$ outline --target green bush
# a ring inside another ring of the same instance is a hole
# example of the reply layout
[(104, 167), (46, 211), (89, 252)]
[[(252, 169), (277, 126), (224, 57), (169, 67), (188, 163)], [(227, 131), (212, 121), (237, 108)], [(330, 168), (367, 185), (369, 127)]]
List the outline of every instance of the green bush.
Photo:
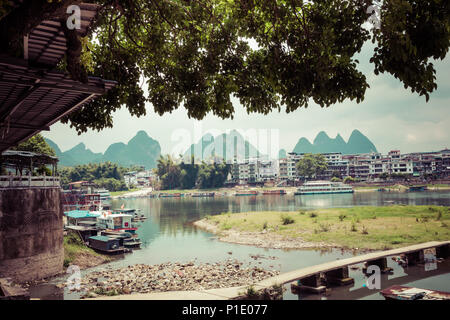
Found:
[(72, 260), (68, 258), (64, 258), (64, 260), (63, 264), (64, 268), (68, 268), (70, 265), (72, 261)]
[(267, 229), (268, 225), (268, 223), (266, 220), (263, 224), (263, 229)]
[(318, 229), (322, 232), (328, 232), (330, 229), (330, 225), (325, 223), (319, 223), (319, 228), (321, 229)]
[(357, 228), (355, 222), (352, 222), (351, 229), (352, 232), (356, 232), (357, 230)]
[(318, 217), (317, 216), (317, 214), (313, 212), (311, 212), (309, 216), (312, 218)]
[(226, 223), (222, 223), (221, 228), (223, 230), (230, 230), (232, 227), (230, 224)]
[(436, 220), (439, 221), (442, 217), (442, 212), (440, 211), (438, 211), (436, 216)]
[(281, 216), (282, 224), (284, 225), (293, 224), (295, 221), (291, 216), (287, 215), (283, 215)]
[(342, 214), (339, 215), (339, 220), (342, 222), (346, 217), (346, 215)]
[(361, 233), (364, 234), (368, 234), (369, 233), (367, 228), (366, 228), (363, 224)]

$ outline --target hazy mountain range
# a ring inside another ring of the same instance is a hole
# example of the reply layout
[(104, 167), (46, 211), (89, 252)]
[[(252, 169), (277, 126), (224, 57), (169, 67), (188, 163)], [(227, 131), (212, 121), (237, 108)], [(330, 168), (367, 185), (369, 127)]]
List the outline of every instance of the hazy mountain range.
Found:
[(145, 166), (147, 168), (152, 168), (156, 167), (156, 162), (161, 153), (161, 148), (159, 142), (153, 139), (144, 131), (140, 131), (126, 144), (121, 142), (112, 144), (108, 147), (104, 154), (100, 153), (95, 153), (88, 149), (86, 147), (84, 143), (80, 143), (74, 147), (64, 152), (62, 152), (58, 146), (54, 142), (49, 139), (45, 138), (47, 142), (55, 151), (60, 161), (60, 165), (65, 166), (72, 166), (90, 163), (96, 163), (110, 161), (126, 167), (137, 165)]
[[(144, 131), (139, 131), (127, 144), (119, 142), (110, 145), (104, 153), (95, 153), (86, 147), (83, 142), (66, 151), (62, 152), (56, 143), (45, 137), (46, 142), (55, 150), (62, 166), (73, 166), (82, 164), (103, 162), (110, 161), (126, 167), (137, 165), (144, 166), (148, 169), (155, 168), (161, 153), (161, 148), (159, 142), (153, 139)], [(214, 137), (210, 134), (205, 134), (196, 144), (192, 144), (185, 152), (183, 158), (188, 162), (192, 155), (198, 160), (206, 160), (216, 157), (230, 161), (234, 160), (235, 154), (238, 160), (257, 157), (265, 157), (235, 129), (229, 133), (225, 133)], [(376, 148), (372, 142), (358, 130), (354, 130), (346, 143), (339, 133), (333, 140), (323, 131), (318, 134), (312, 144), (305, 137), (300, 138), (293, 151), (297, 153), (323, 153), (340, 152), (344, 154), (355, 154), (377, 152)], [(286, 158), (286, 152), (283, 148), (279, 153), (279, 158)]]
[(216, 157), (224, 159), (227, 161), (233, 161), (236, 152), (236, 159), (241, 160), (247, 158), (253, 158), (263, 155), (236, 130), (232, 130), (229, 134), (225, 133), (214, 137), (210, 134), (205, 134), (196, 144), (192, 144), (190, 148), (187, 149), (183, 156), (184, 159), (190, 159), (192, 155), (196, 160), (207, 160)]
[(359, 154), (364, 153), (377, 152), (375, 145), (363, 134), (359, 130), (354, 130), (346, 143), (339, 133), (334, 139), (329, 137), (323, 130), (316, 137), (312, 143), (307, 139), (303, 137), (299, 139), (293, 151), (296, 153), (325, 153), (340, 152), (343, 154)]

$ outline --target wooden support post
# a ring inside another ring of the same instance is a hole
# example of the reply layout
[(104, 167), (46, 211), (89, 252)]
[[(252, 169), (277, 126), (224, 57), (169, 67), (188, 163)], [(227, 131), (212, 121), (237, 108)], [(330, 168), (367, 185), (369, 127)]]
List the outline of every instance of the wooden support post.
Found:
[(407, 260), (408, 265), (413, 265), (421, 263), (424, 263), (424, 254), (423, 250), (418, 250), (420, 251), (417, 251), (409, 253), (406, 254)]
[(450, 244), (447, 244), (442, 246), (436, 247), (436, 258), (442, 258), (444, 259), (449, 257), (450, 255)]
[(340, 285), (347, 285), (352, 284), (354, 283), (354, 279), (349, 277), (349, 271), (348, 266), (345, 266), (345, 267), (325, 272), (325, 275), (327, 283), (331, 284)]

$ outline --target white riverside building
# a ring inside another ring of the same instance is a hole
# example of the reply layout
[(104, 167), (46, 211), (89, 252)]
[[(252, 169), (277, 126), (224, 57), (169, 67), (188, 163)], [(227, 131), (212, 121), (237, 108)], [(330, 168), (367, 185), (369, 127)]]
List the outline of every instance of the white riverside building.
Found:
[[(394, 150), (385, 155), (378, 153), (356, 154), (346, 155), (339, 153), (326, 153), (322, 154), (327, 160), (328, 168), (325, 173), (317, 178), (324, 180), (329, 180), (335, 175), (344, 178), (348, 176), (359, 179), (361, 181), (374, 181), (382, 179), (386, 175), (409, 175), (415, 177), (425, 177), (430, 175), (440, 178), (446, 178), (450, 176), (450, 149), (446, 149), (436, 152), (427, 152), (403, 154), (398, 150)], [(305, 180), (298, 173), (296, 167), (297, 163), (303, 158), (305, 154), (288, 153), (286, 157), (278, 160), (263, 160), (255, 158), (246, 160), (239, 161), (235, 160), (231, 167), (229, 178), (229, 182), (241, 184)]]

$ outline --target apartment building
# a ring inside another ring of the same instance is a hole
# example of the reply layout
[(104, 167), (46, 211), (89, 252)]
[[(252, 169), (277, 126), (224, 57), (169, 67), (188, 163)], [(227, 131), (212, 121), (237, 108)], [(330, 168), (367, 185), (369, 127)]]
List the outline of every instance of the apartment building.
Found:
[[(325, 158), (328, 165), (328, 170), (318, 178), (330, 180), (337, 173), (342, 178), (349, 176), (365, 181), (377, 179), (383, 174), (403, 174), (415, 176), (434, 175), (441, 178), (450, 176), (450, 150), (446, 149), (438, 152), (401, 154), (400, 150), (392, 150), (385, 155), (378, 153), (347, 155), (343, 155), (340, 153), (330, 153), (322, 154)], [(230, 178), (232, 182), (243, 184), (255, 182), (282, 181), (297, 181), (303, 178), (298, 175), (296, 167), (298, 162), (303, 158), (304, 154), (288, 153), (286, 157), (277, 161), (256, 159), (247, 160), (239, 163), (235, 160), (231, 168)]]

